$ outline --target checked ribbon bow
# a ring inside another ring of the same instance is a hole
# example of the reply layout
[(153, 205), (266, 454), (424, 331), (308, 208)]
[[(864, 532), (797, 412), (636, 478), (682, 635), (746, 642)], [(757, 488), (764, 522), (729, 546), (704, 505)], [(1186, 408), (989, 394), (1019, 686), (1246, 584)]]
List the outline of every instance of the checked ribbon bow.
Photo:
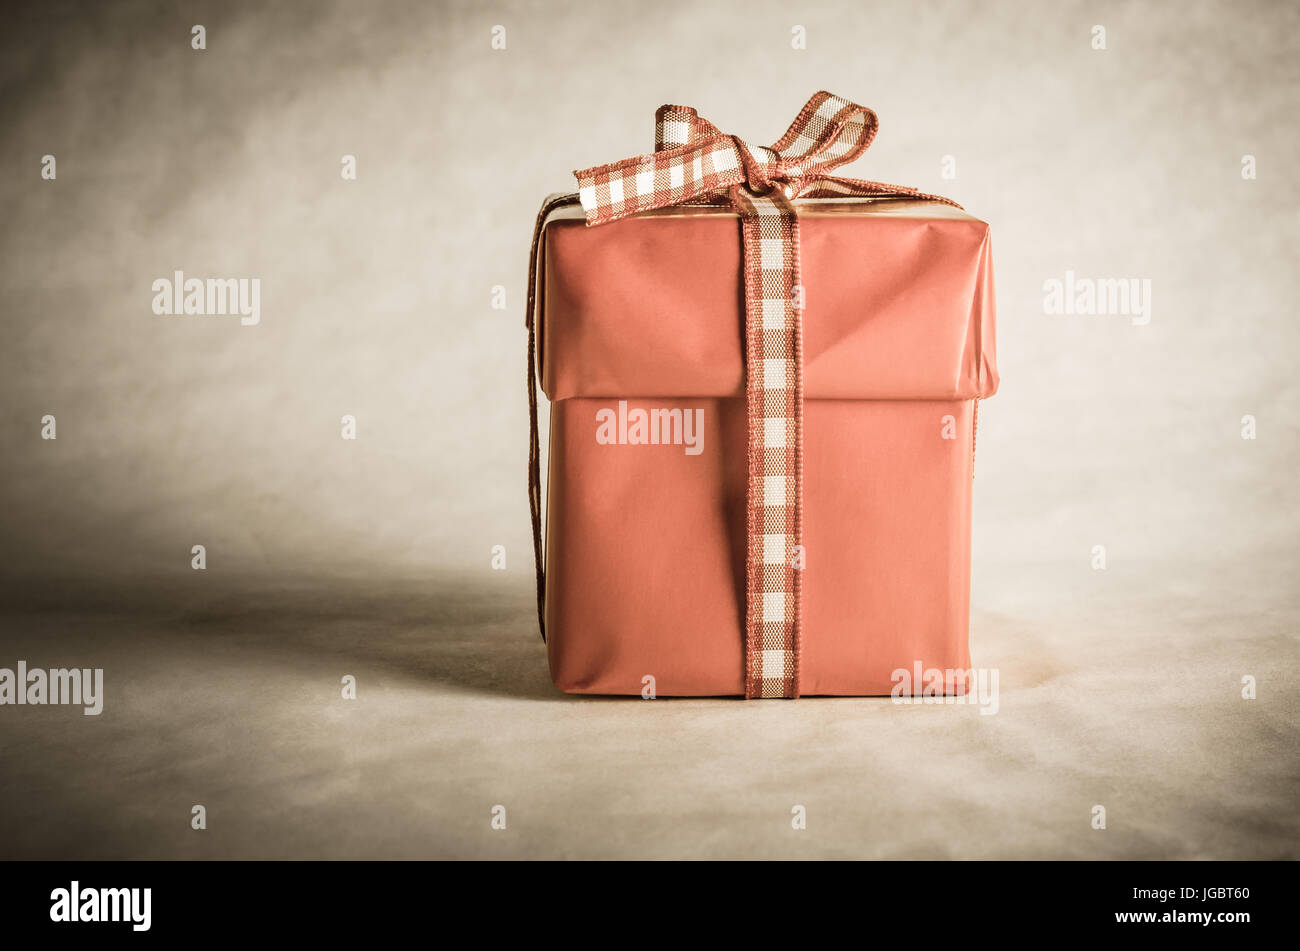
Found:
[(662, 105), (656, 112), (656, 150), (652, 153), (575, 172), (588, 225), (599, 225), (643, 211), (706, 200), (717, 204), (729, 197), (734, 206), (738, 194), (790, 201), (797, 198), (907, 196), (953, 202), (906, 187), (862, 180), (830, 177), (828, 172), (861, 156), (873, 141), (878, 128), (878, 118), (872, 110), (823, 91), (812, 96), (782, 138), (770, 147), (754, 146), (721, 131), (690, 106)]
[[(741, 218), (745, 301), (747, 433), (748, 444), (745, 693), (746, 698), (798, 697), (802, 607), (803, 351), (798, 219), (793, 200), (801, 198), (907, 196), (956, 203), (906, 187), (830, 176), (829, 171), (862, 155), (875, 137), (879, 122), (874, 111), (823, 91), (811, 97), (784, 135), (770, 147), (754, 146), (721, 131), (688, 106), (664, 105), (656, 113), (656, 152), (575, 172), (588, 226), (602, 225), (633, 214), (681, 204), (730, 204)], [(544, 636), (544, 575), (541, 536), (534, 369), (533, 301), (529, 302), (530, 415), (533, 432), (530, 473), (539, 611)], [(543, 207), (534, 236), (533, 263), (542, 223), (555, 201)]]

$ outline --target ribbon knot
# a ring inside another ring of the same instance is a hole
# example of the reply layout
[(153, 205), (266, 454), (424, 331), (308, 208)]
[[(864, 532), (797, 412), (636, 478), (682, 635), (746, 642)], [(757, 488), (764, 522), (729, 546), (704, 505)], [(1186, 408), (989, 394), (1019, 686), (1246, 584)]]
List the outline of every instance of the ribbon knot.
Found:
[(744, 175), (744, 183), (752, 196), (761, 197), (770, 194), (780, 183), (787, 198), (791, 194), (786, 178), (784, 166), (780, 154), (772, 149), (760, 149), (760, 157), (756, 157), (746, 142), (732, 135), (733, 143), (739, 156)]

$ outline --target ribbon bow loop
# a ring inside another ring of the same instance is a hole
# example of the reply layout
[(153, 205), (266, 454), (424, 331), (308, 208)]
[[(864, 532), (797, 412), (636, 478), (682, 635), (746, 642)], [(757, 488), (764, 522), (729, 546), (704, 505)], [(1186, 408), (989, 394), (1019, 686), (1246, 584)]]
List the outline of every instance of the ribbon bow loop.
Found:
[(859, 158), (871, 144), (878, 129), (878, 117), (874, 111), (823, 91), (818, 93), (809, 100), (785, 134), (772, 148), (782, 156), (782, 164), (786, 175), (790, 180), (824, 177), (833, 169)]

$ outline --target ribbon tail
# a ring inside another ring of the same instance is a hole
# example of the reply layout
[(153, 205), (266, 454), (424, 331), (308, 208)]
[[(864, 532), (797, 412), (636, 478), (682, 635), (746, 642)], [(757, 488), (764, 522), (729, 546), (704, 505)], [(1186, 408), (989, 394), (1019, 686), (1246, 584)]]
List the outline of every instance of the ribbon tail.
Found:
[(903, 197), (940, 202), (960, 209), (962, 206), (953, 200), (942, 196), (922, 192), (913, 187), (857, 179), (823, 176), (805, 182), (795, 197), (818, 198), (855, 197)]

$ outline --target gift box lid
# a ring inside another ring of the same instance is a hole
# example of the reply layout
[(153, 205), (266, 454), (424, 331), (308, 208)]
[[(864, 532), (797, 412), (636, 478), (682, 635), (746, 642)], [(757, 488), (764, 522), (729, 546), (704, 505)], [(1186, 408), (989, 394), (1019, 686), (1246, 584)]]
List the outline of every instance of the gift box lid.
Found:
[[(556, 207), (544, 221), (537, 271), (538, 361), (543, 391), (552, 400), (580, 397), (743, 397), (744, 311), (741, 232), (736, 213), (727, 206), (680, 206), (640, 214), (608, 224), (588, 228), (578, 205)], [(800, 199), (800, 259), (803, 290), (804, 394), (807, 399), (971, 399), (991, 396), (997, 389), (992, 268), (988, 224), (952, 206), (926, 199)]]

